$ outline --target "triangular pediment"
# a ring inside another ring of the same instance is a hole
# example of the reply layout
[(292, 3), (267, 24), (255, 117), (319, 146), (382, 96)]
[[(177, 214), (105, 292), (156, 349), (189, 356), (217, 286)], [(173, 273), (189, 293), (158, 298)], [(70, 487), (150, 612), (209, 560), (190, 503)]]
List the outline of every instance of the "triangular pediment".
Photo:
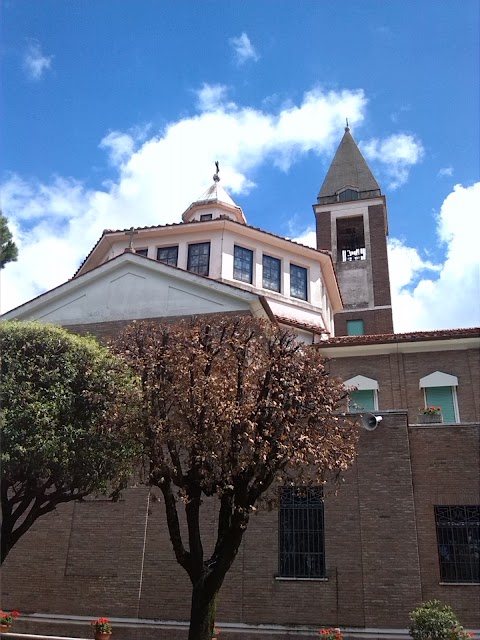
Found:
[(183, 316), (210, 313), (251, 312), (255, 315), (264, 315), (257, 295), (229, 285), (213, 280), (131, 253), (125, 253), (83, 275), (73, 279), (3, 315), (1, 319), (38, 320), (63, 326), (158, 317)]
[(354, 388), (359, 391), (364, 390), (378, 390), (379, 388), (378, 381), (367, 377), (362, 375), (358, 375), (354, 377), (344, 381), (344, 386), (348, 388)]

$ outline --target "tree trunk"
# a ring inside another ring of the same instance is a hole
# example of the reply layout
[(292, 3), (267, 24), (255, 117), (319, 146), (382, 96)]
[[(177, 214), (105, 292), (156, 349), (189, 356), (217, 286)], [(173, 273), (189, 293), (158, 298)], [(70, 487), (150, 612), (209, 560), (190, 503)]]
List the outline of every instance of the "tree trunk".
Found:
[(192, 592), (191, 613), (188, 640), (211, 640), (213, 635), (213, 630), (215, 621), (216, 607), (218, 591), (212, 594), (208, 593), (203, 580), (200, 580), (193, 588)]

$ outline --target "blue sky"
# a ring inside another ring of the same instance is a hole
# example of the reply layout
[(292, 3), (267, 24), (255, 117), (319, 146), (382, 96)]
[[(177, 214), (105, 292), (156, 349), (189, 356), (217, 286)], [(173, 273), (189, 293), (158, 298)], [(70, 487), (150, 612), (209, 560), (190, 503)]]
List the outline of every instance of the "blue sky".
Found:
[(348, 117), (352, 132), (387, 197), (390, 229), (390, 259), (396, 327), (398, 331), (480, 325), (479, 258), (470, 238), (480, 236), (479, 103), (479, 5), (478, 0), (362, 1), (306, 0), (211, 2), (136, 0), (5, 0), (2, 10), (2, 158), (1, 162), (2, 204), (20, 248), (20, 259), (2, 272), (2, 312), (70, 278), (104, 229), (176, 222), (189, 204), (209, 186), (216, 158), (220, 161), (222, 184), (243, 209), (250, 224), (312, 243), (313, 218), (312, 207)]

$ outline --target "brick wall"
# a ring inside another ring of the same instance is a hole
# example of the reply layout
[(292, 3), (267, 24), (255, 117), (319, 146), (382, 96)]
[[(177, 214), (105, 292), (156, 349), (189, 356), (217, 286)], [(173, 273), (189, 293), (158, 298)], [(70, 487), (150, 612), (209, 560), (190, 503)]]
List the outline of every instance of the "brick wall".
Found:
[(354, 311), (343, 311), (334, 315), (335, 336), (347, 336), (347, 320), (363, 320), (364, 324), (364, 331), (365, 335), (373, 335), (393, 333), (393, 321), (391, 308), (387, 309), (361, 309)]
[(316, 229), (317, 245), (317, 249), (332, 251), (331, 226), (331, 211), (323, 211), (316, 214)]
[(381, 355), (369, 355), (333, 358), (328, 364), (329, 370), (332, 374), (346, 380), (359, 374), (377, 380), (379, 384), (379, 391), (378, 395), (379, 409), (383, 411), (404, 409), (408, 410), (410, 424), (417, 422), (418, 411), (424, 404), (423, 392), (419, 387), (419, 379), (437, 370), (457, 377), (459, 383), (456, 390), (461, 422), (480, 422), (479, 390), (480, 386), (480, 361), (478, 349), (407, 353), (397, 353)]
[(385, 225), (385, 208), (383, 204), (368, 207), (372, 268), (372, 272), (374, 295), (374, 302), (375, 306), (385, 306), (391, 304), (391, 299), (386, 236), (387, 238), (387, 231)]
[(434, 505), (480, 505), (480, 430), (478, 426), (464, 427), (460, 426), (418, 426), (410, 428), (410, 438), (413, 479), (415, 490), (415, 514), (418, 533), (422, 590), (422, 598), (426, 600), (436, 598), (451, 605), (461, 622), (467, 627), (480, 628), (480, 584), (441, 584), (434, 513)]

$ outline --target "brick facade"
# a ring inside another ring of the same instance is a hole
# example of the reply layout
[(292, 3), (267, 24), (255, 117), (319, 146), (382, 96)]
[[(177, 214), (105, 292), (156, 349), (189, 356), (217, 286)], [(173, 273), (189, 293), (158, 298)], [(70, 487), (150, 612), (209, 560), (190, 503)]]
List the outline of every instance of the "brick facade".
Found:
[[(440, 584), (434, 512), (435, 504), (480, 504), (480, 422), (478, 393), (480, 374), (478, 348), (408, 353), (383, 353), (335, 357), (329, 363), (330, 373), (346, 378), (361, 374), (379, 381), (379, 405), (384, 419), (374, 432), (361, 430), (357, 461), (346, 473), (337, 495), (328, 489), (325, 501), (325, 541), (327, 576), (325, 580), (278, 579), (278, 512), (261, 510), (251, 521), (237, 558), (222, 587), (217, 616), (219, 626), (229, 622), (234, 628), (221, 632), (228, 638), (236, 640), (235, 625), (249, 625), (248, 638), (283, 640), (293, 634), (295, 628), (310, 629), (313, 638), (317, 627), (328, 625), (352, 628), (407, 628), (409, 611), (423, 600), (435, 597), (452, 605), (465, 626), (480, 628), (480, 584)], [(184, 571), (175, 562), (166, 526), (162, 497), (142, 486), (126, 490), (120, 503), (98, 501), (64, 505), (37, 521), (9, 555), (3, 569), (2, 608), (17, 608), (26, 613), (63, 614), (165, 621), (163, 627), (142, 627), (141, 638), (186, 638), (186, 627), (172, 628), (189, 618), (190, 584)], [(457, 376), (461, 425), (415, 426), (420, 401), (419, 378), (431, 372), (433, 367)], [(216, 519), (215, 502), (205, 505), (203, 526), (207, 551), (213, 545)], [(17, 629), (45, 633), (59, 630), (51, 622), (18, 621)], [(134, 640), (140, 633), (119, 622), (114, 635), (120, 640)], [(259, 625), (283, 625), (291, 630), (287, 633), (280, 630), (269, 635), (255, 631)], [(61, 627), (64, 633), (80, 636), (77, 623)], [(97, 332), (103, 336), (114, 331), (102, 325)]]
[(363, 320), (364, 326), (364, 332), (366, 335), (379, 334), (384, 334), (393, 333), (393, 328), (392, 311), (390, 307), (389, 309), (361, 309), (354, 311), (345, 311), (337, 313), (334, 318), (335, 336), (347, 336), (347, 320)]

